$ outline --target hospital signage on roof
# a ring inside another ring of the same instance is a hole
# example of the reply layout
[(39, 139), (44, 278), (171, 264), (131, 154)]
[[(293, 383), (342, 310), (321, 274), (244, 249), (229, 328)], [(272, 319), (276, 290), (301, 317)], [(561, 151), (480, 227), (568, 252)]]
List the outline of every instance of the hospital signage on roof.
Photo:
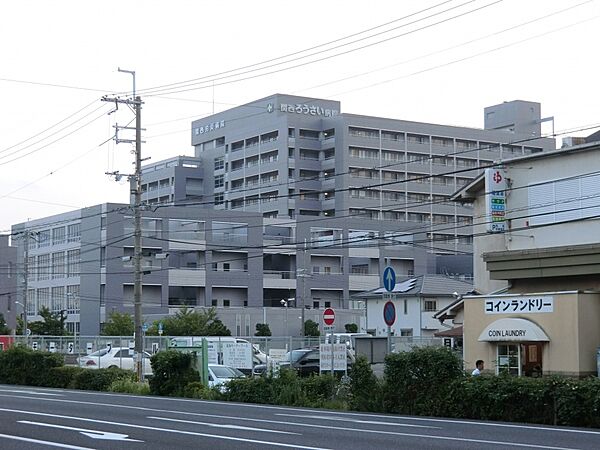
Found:
[(281, 103), (279, 106), (279, 110), (283, 112), (306, 115), (329, 117), (333, 117), (338, 115), (339, 111), (335, 109), (327, 108), (323, 108), (322, 106), (305, 104), (291, 104)]
[(196, 136), (216, 130), (225, 127), (225, 120), (219, 120), (221, 121), (217, 121), (204, 125), (202, 125), (199, 127), (194, 128), (194, 133)]

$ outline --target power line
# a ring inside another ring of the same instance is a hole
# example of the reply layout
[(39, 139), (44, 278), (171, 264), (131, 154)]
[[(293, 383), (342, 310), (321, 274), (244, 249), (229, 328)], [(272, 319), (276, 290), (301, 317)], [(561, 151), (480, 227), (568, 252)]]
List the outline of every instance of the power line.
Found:
[[(146, 93), (147, 98), (160, 94), (168, 93), (171, 94), (209, 88), (214, 86), (218, 86), (235, 83), (289, 70), (330, 59), (370, 47), (432, 27), (464, 16), (488, 7), (504, 0), (497, 0), (492, 3), (433, 23), (402, 34), (371, 43), (335, 54), (323, 57), (310, 61), (293, 65), (288, 67), (277, 69), (263, 73), (251, 75), (233, 80), (225, 81), (218, 83), (213, 83), (217, 80), (232, 77), (228, 76), (209, 80), (203, 83), (213, 82), (212, 84), (206, 86), (188, 87), (191, 86), (196, 86), (197, 83), (190, 84), (189, 86), (184, 85), (179, 88), (174, 88), (170, 90), (162, 90)], [(248, 72), (253, 72), (260, 69), (256, 69)], [(475, 0), (471, 0), (466, 3), (470, 3)]]

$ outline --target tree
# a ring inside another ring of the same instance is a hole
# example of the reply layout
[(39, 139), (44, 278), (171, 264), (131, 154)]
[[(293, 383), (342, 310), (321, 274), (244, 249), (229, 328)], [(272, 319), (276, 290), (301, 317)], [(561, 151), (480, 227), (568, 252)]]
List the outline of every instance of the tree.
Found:
[(346, 333), (358, 333), (358, 325), (354, 323), (348, 323), (344, 325)]
[(272, 336), (272, 334), (269, 325), (266, 323), (257, 323), (256, 325), (256, 329), (255, 336)]
[(161, 321), (163, 325), (163, 334), (169, 336), (231, 336), (230, 330), (217, 318), (217, 314), (214, 308), (204, 311), (196, 311), (192, 309), (183, 308), (173, 316), (166, 317), (153, 323), (152, 327), (147, 331), (147, 335), (158, 335), (158, 325)]
[(304, 326), (304, 335), (307, 336), (311, 336), (316, 337), (320, 336), (319, 325), (318, 323), (309, 319), (309, 320), (305, 321)]
[(67, 335), (64, 325), (67, 317), (64, 310), (57, 312), (51, 312), (48, 307), (43, 306), (39, 311), (39, 314), (43, 320), (30, 322), (28, 323), (28, 327), (31, 331), (31, 335), (38, 335), (61, 336)]
[(0, 335), (7, 335), (11, 334), (11, 330), (8, 326), (2, 313), (0, 313)]
[(101, 335), (110, 336), (133, 336), (134, 332), (134, 323), (132, 318), (130, 314), (114, 311), (109, 314), (109, 321), (105, 323), (102, 330)]

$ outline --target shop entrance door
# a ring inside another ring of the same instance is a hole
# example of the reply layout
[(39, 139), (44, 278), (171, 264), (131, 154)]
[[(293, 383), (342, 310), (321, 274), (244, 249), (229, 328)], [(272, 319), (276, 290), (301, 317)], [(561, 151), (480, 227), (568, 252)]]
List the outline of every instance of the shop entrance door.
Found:
[(497, 345), (497, 361), (496, 374), (505, 373), (516, 376), (521, 376), (521, 369), (522, 365), (520, 364), (521, 354), (521, 346), (517, 344), (502, 343)]
[(540, 377), (542, 374), (542, 343), (538, 342), (526, 342), (521, 344), (522, 366), (522, 374), (526, 376), (535, 377)]

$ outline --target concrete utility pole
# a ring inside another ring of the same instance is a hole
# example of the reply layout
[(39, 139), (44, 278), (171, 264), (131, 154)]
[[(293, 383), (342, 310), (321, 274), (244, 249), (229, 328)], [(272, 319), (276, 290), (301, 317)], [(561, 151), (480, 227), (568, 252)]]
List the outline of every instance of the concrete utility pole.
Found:
[[(129, 180), (133, 182), (133, 186), (134, 202), (133, 206), (134, 214), (134, 253), (133, 257), (134, 269), (134, 306), (135, 370), (138, 381), (143, 381), (143, 337), (142, 314), (142, 272), (141, 268), (142, 250), (141, 213), (141, 146), (143, 142), (141, 138), (141, 108), (142, 102), (140, 97), (135, 95), (135, 71), (131, 71), (123, 70), (119, 68), (119, 72), (125, 72), (133, 75), (133, 81), (134, 95), (133, 99), (124, 99), (103, 97), (102, 100), (110, 102), (123, 103), (133, 107), (135, 114), (136, 121), (135, 132), (135, 140), (123, 139), (118, 139), (117, 134), (119, 129), (132, 129), (128, 127), (116, 127), (115, 141), (118, 143), (124, 142), (129, 143), (135, 143), (135, 167), (134, 174), (128, 176)], [(121, 176), (116, 171), (110, 175)]]
[(27, 337), (28, 321), (27, 317), (28, 311), (28, 285), (29, 269), (28, 265), (29, 255), (29, 230), (26, 230), (23, 237), (24, 239), (24, 275), (23, 306), (23, 336)]

